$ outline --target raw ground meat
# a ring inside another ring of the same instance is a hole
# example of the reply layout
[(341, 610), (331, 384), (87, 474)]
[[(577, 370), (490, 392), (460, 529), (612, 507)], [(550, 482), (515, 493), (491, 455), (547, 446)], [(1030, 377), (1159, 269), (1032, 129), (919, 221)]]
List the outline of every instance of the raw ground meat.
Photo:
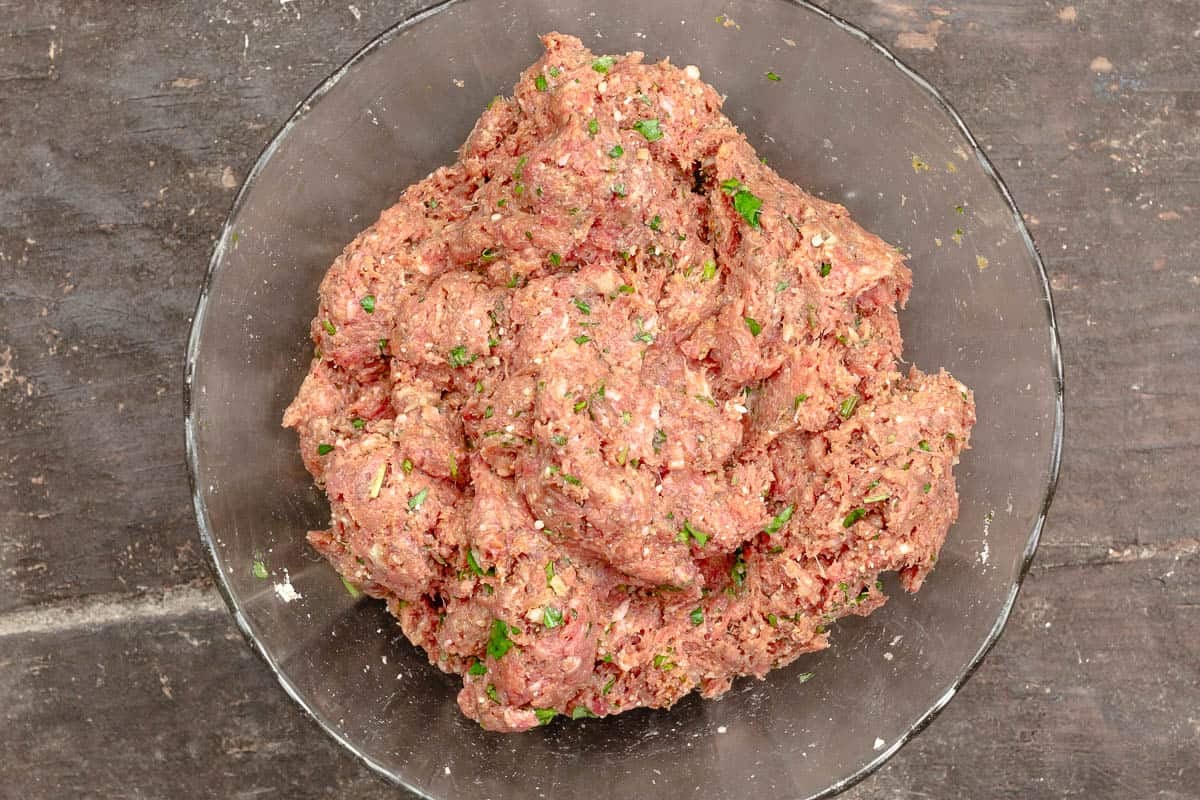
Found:
[(906, 301), (912, 277), (896, 250), (852, 221), (843, 207), (813, 197), (773, 172), (721, 112), (722, 98), (692, 69), (643, 62), (641, 53), (599, 58), (570, 35), (544, 36), (545, 56), (522, 74), (512, 99), (497, 98), (483, 114), (454, 162), (412, 186), (339, 256), (324, 279), (311, 331), (317, 354), (283, 423), (298, 430), (303, 461), (331, 502), (331, 526), (308, 537), (348, 581), (388, 603), (407, 636), (441, 669), (462, 675), (461, 710), (490, 730), (519, 731), (564, 716), (604, 716), (641, 706), (668, 707), (693, 690), (716, 697), (740, 675), (759, 676), (827, 645), (829, 623), (844, 615), (870, 613), (885, 601), (878, 575), (898, 570), (903, 587), (915, 592), (931, 569), (958, 506), (952, 470), (975, 422), (971, 393), (947, 373), (900, 372), (901, 339), (895, 310)]

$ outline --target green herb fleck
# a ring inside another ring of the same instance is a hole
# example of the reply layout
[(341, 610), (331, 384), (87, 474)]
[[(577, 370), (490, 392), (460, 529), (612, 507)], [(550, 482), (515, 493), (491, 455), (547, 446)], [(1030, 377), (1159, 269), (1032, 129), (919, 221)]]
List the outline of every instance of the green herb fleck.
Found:
[(468, 670), (468, 674), (474, 676), (480, 676), (486, 674), (487, 670), (486, 666), (482, 661), (476, 660)]
[(606, 74), (611, 70), (614, 65), (614, 57), (607, 55), (598, 57), (592, 62), (592, 69), (602, 74)]
[(352, 598), (357, 599), (362, 596), (362, 591), (356, 586), (343, 576), (341, 579), (342, 584), (348, 593)]
[(656, 654), (653, 659), (653, 666), (664, 671), (669, 671), (675, 668), (676, 665), (670, 660), (670, 656), (667, 654)]
[(535, 87), (540, 92), (545, 92), (548, 88), (548, 83), (544, 75), (539, 74), (535, 79)]
[(619, 144), (615, 144), (608, 152), (609, 157), (616, 159), (620, 157), (624, 154), (624, 148)]
[(747, 566), (742, 553), (739, 549), (734, 562), (730, 570), (730, 576), (733, 582), (737, 587), (741, 587), (745, 582), (747, 575)]
[(574, 342), (578, 345), (583, 345), (591, 341), (591, 338), (585, 334), (582, 334), (574, 338)]
[(451, 366), (455, 368), (462, 368), (472, 363), (477, 359), (477, 355), (469, 353), (465, 345), (458, 345), (450, 350), (448, 360)]
[(886, 491), (883, 491), (864, 498), (863, 503), (869, 503), (880, 502), (890, 498), (890, 492)]
[(523, 169), (528, 160), (528, 156), (521, 156), (518, 160), (517, 164), (512, 173), (512, 178), (515, 180), (520, 180), (523, 176)]
[(561, 447), (566, 445), (567, 441), (567, 437), (562, 435), (556, 434), (551, 437), (552, 442), (557, 446)]
[(602, 695), (607, 695), (611, 690), (615, 684), (616, 678), (614, 677), (608, 680), (602, 689)]
[(716, 275), (717, 269), (717, 265), (715, 261), (711, 259), (707, 259), (703, 265), (701, 277), (702, 281), (711, 281)]
[(927, 494), (930, 492), (931, 488), (931, 483), (925, 483), (923, 487), (923, 493)]
[(551, 606), (546, 606), (543, 610), (542, 622), (545, 628), (550, 629), (557, 627), (563, 624), (563, 612), (558, 608)]
[(797, 395), (794, 399), (793, 404), (793, 409), (798, 410), (801, 404), (808, 400), (810, 395), (802, 393)]
[(414, 469), (414, 465), (411, 459), (405, 458), (402, 462), (401, 467), (402, 471), (406, 474), (411, 474)]
[(618, 292), (627, 295), (635, 293), (635, 288), (631, 285), (627, 284), (624, 284), (618, 287)]
[(585, 315), (590, 315), (591, 311), (590, 304), (583, 300), (578, 298), (574, 298), (573, 303), (580, 312)]
[(744, 320), (752, 335), (756, 337), (762, 332), (762, 325), (750, 317), (745, 317)]
[(484, 263), (496, 260), (498, 257), (498, 251), (494, 248), (489, 247), (482, 250), (480, 258)]
[(562, 261), (562, 257), (559, 253), (555, 252), (551, 252), (548, 257), (551, 265), (556, 267), (560, 266)]
[(622, 183), (616, 183), (611, 186), (611, 190), (614, 195), (622, 198), (626, 196), (626, 186)]
[(466, 555), (468, 566), (471, 572), (480, 577), (488, 576), (488, 572), (481, 567), (473, 550), (468, 549)]
[(587, 718), (593, 718), (597, 716), (584, 706), (580, 705), (573, 708), (570, 715), (572, 720), (577, 720)]
[(565, 482), (572, 485), (577, 487), (582, 485), (582, 481), (577, 477), (566, 473), (562, 473), (562, 477)]
[(766, 74), (767, 79), (774, 82), (777, 82), (781, 80), (781, 78), (778, 74), (773, 71), (767, 71)]
[(515, 645), (508, 633), (513, 630), (502, 619), (495, 619), (492, 625), (486, 650), (488, 655), (495, 660), (500, 659)]
[(429, 493), (428, 487), (421, 490), (414, 495), (410, 497), (407, 504), (410, 511), (414, 512), (418, 511), (426, 499)]
[(819, 266), (819, 273), (821, 277), (825, 277), (829, 275), (833, 265), (829, 262), (821, 262)]
[(663, 429), (655, 429), (652, 439), (652, 445), (654, 452), (659, 453), (667, 440), (667, 435)]
[(840, 415), (844, 418), (849, 418), (854, 412), (859, 402), (859, 398), (856, 394), (844, 399), (840, 405), (839, 410)]
[(662, 221), (661, 216), (655, 215), (647, 225), (654, 231), (661, 231), (662, 225)]
[(322, 323), (324, 330), (331, 336), (336, 334), (337, 330), (335, 325), (329, 320), (325, 319)]
[(259, 579), (266, 579), (268, 576), (268, 571), (264, 561), (261, 559), (254, 559), (252, 566), (252, 572), (253, 576)]
[(814, 673), (810, 672), (800, 674), (797, 678), (798, 682), (802, 684), (807, 682), (814, 677)]
[(664, 135), (661, 129), (660, 124), (658, 119), (649, 119), (645, 120), (640, 120), (632, 126), (637, 131), (649, 142), (653, 142), (662, 139)]
[(369, 294), (360, 299), (360, 304), (364, 311), (369, 314), (373, 313), (375, 309), (376, 299), (373, 294)]
[(494, 407), (490, 405), (485, 408), (484, 415), (483, 415), (485, 419), (494, 417)]
[(782, 529), (788, 522), (792, 516), (795, 508), (794, 504), (790, 504), (777, 514), (763, 531), (769, 535), (773, 535)]
[(449, 471), (451, 479), (457, 479), (458, 475), (458, 470), (457, 461), (454, 455), (450, 454), (448, 459), (449, 465)]
[(860, 507), (849, 512), (844, 519), (842, 524), (844, 529), (849, 529), (857, 522), (867, 515), (867, 509)]
[(489, 699), (498, 704), (500, 703), (497, 693), (496, 687), (492, 684), (488, 684), (485, 690), (485, 693)]
[(598, 133), (599, 129), (599, 125), (597, 119), (593, 118), (588, 121), (587, 125), (587, 129), (590, 136), (593, 137)]
[(320, 443), (317, 448), (318, 455), (323, 456), (333, 451), (334, 447), (333, 445), (325, 443)]
[(918, 448), (923, 451), (930, 452), (931, 448), (927, 440), (922, 439), (918, 443)]
[(685, 520), (683, 525), (676, 537), (677, 541), (685, 543), (690, 540), (695, 542), (700, 547), (704, 547), (711, 536), (707, 533), (691, 526), (690, 521)]
[(356, 418), (352, 420), (352, 426), (357, 430), (361, 430), (366, 426), (366, 421), (360, 418)]
[(702, 607), (697, 607), (690, 612), (689, 617), (693, 625), (696, 626), (703, 624), (704, 620), (704, 613)]

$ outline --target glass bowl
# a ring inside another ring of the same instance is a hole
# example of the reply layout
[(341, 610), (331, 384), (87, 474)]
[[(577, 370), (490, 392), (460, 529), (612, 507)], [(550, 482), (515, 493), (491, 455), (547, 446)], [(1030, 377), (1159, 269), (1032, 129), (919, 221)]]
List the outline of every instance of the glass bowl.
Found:
[[(1000, 633), (1033, 553), (1057, 475), (1062, 427), (1061, 372), (1047, 276), (1008, 193), (960, 119), (930, 86), (867, 36), (815, 7), (784, 0), (550, 0), (526, 1), (461, 0), (436, 7), (393, 28), (369, 44), (304, 102), (264, 152), (240, 192), (214, 254), (195, 317), (187, 363), (187, 447), (200, 532), (236, 621), (287, 690), (328, 732), (377, 771), (427, 798), (591, 798), (600, 790), (615, 797), (674, 798), (682, 796), (808, 798), (834, 794), (882, 763), (947, 703)], [(308, 369), (317, 284), (336, 254), (409, 184), (449, 161), (491, 96), (509, 93), (518, 73), (541, 53), (537, 34), (553, 30), (575, 33), (597, 52), (645, 51), (649, 58), (694, 65), (729, 98), (725, 110), (778, 172), (812, 191), (846, 205), (859, 223), (910, 253), (915, 285), (902, 321), (907, 359), (932, 372), (943, 366), (975, 390), (979, 422), (957, 473), (962, 509), (934, 571), (919, 594), (909, 596), (888, 580), (889, 604), (871, 616), (837, 623), (830, 648), (758, 680), (742, 679), (718, 702), (689, 697), (669, 711), (632, 711), (610, 719), (559, 722), (518, 736), (487, 733), (461, 714), (455, 702), (458, 677), (443, 674), (403, 638), (379, 602), (351, 598), (334, 571), (305, 544), (304, 533), (326, 525), (328, 509), (300, 462), (294, 433), (280, 427), (281, 414)]]

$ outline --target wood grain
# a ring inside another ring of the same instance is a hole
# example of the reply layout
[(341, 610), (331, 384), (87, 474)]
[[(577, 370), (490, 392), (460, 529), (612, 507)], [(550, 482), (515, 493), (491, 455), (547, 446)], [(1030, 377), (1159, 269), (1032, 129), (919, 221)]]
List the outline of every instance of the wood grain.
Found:
[[(191, 518), (181, 436), (181, 373), (188, 323), (213, 240), (236, 189), (263, 144), (306, 93), (364, 42), (423, 3), (237, 0), (209, 3), (0, 0), (0, 716), (0, 746), (7, 772), (1, 796), (394, 798), (398, 793), (344, 753), (303, 716), (244, 645), (212, 589)], [(1130, 5), (1119, 0), (912, 2), (904, 0), (826, 0), (825, 7), (870, 31), (942, 90), (966, 119), (1008, 182), (1044, 254), (1054, 287), (1066, 363), (1068, 422), (1064, 471), (1041, 549), (1005, 637), (948, 710), (879, 772), (846, 794), (851, 798), (1194, 798), (1200, 790), (1200, 503), (1190, 481), (1200, 465), (1200, 6), (1166, 0)]]

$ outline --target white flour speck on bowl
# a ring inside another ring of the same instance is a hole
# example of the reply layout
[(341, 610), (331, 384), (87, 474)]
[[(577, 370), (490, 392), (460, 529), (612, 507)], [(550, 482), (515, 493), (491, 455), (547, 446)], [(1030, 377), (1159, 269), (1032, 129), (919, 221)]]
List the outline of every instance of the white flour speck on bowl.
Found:
[(294, 587), (291, 583), (289, 574), (285, 573), (283, 582), (276, 582), (274, 585), (274, 590), (277, 596), (285, 603), (290, 603), (303, 597)]

